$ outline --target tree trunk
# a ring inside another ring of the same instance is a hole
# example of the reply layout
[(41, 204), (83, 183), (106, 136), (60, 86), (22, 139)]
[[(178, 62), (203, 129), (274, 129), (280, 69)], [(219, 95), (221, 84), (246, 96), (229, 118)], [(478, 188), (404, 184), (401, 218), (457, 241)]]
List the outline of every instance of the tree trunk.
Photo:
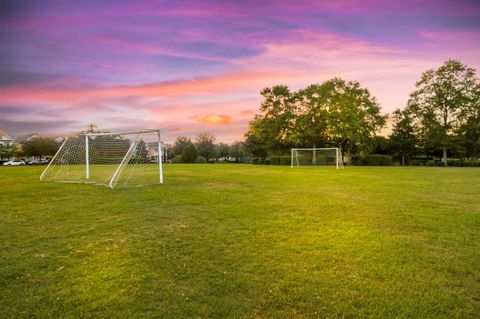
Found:
[(444, 166), (448, 166), (447, 161), (447, 150), (445, 144), (443, 147), (443, 156)]
[(405, 166), (405, 158), (404, 154), (402, 154), (401, 161), (401, 165), (404, 166)]
[(347, 160), (347, 165), (351, 165), (352, 161), (351, 154), (350, 146), (347, 147), (347, 151), (346, 158), (347, 156), (346, 162)]
[(313, 152), (312, 165), (316, 165), (317, 163), (316, 149), (316, 145), (314, 143), (313, 148)]

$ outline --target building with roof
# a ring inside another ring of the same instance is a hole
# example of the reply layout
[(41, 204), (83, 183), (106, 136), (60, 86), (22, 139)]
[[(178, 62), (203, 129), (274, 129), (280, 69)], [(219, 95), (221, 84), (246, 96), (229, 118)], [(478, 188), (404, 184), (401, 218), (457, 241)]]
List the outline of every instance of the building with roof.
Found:
[(15, 144), (21, 144), (25, 142), (39, 137), (40, 136), (36, 133), (28, 133), (30, 134), (25, 134), (16, 136), (13, 141), (14, 141)]
[(13, 139), (4, 131), (0, 129), (0, 145), (11, 145), (13, 143)]

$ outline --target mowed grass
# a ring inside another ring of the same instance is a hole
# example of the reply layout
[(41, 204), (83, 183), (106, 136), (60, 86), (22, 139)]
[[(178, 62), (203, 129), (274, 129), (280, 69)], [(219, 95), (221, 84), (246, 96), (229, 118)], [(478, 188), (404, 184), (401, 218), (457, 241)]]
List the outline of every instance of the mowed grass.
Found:
[(330, 168), (298, 168), (245, 165), (176, 165), (165, 166), (165, 185), (113, 190), (106, 187), (78, 184), (42, 183), (38, 181), (42, 167), (22, 167), (0, 168), (0, 318), (298, 318), (365, 317), (478, 318), (480, 311), (480, 169), (455, 168), (348, 167), (341, 171)]

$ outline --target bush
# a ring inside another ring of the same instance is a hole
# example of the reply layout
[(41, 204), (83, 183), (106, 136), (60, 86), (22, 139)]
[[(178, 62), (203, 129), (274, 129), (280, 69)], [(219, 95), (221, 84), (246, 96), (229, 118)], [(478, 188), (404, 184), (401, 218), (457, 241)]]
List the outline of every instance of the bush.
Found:
[(427, 165), (428, 160), (414, 159), (411, 160), (407, 162), (409, 163), (406, 165), (415, 166), (423, 166)]
[(195, 161), (195, 163), (207, 163), (207, 160), (202, 156), (198, 156)]
[(198, 153), (194, 145), (193, 144), (189, 144), (191, 145), (186, 146), (182, 152), (182, 162), (185, 163), (195, 163), (195, 161), (198, 155)]
[(466, 167), (474, 167), (475, 165), (475, 161), (468, 160), (464, 160), (466, 161), (463, 161), (463, 166)]
[(458, 159), (448, 159), (447, 162), (448, 166), (460, 167), (463, 166), (463, 161), (462, 161)]
[(264, 164), (264, 158), (252, 158), (252, 164), (257, 164), (255, 165)]
[(291, 161), (291, 157), (289, 156), (271, 156), (270, 159), (270, 163), (273, 165), (290, 165)]
[(392, 165), (393, 161), (391, 156), (389, 155), (374, 154), (371, 154), (364, 156), (357, 160), (356, 164), (358, 165), (373, 166), (388, 166)]
[(172, 163), (183, 163), (182, 155), (177, 155), (171, 159)]
[(432, 167), (435, 166), (436, 166), (436, 162), (434, 160), (430, 160), (428, 161), (427, 161), (425, 165), (428, 166)]

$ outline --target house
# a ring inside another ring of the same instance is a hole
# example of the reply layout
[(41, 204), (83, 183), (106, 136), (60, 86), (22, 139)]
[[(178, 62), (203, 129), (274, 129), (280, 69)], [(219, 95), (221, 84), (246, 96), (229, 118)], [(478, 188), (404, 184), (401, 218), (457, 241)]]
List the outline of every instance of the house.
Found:
[[(147, 144), (147, 148), (148, 152), (147, 155), (150, 161), (153, 162), (157, 162), (158, 160), (158, 143), (156, 142), (148, 142)], [(163, 142), (161, 142), (163, 153), (162, 151), (163, 155), (162, 159), (165, 163), (166, 157), (166, 150), (165, 146)]]
[(13, 143), (13, 139), (4, 131), (0, 129), (0, 145), (11, 145)]
[(30, 140), (37, 138), (39, 138), (39, 135), (36, 133), (28, 133), (30, 134), (25, 134), (16, 136), (14, 139), (14, 143), (18, 145)]

